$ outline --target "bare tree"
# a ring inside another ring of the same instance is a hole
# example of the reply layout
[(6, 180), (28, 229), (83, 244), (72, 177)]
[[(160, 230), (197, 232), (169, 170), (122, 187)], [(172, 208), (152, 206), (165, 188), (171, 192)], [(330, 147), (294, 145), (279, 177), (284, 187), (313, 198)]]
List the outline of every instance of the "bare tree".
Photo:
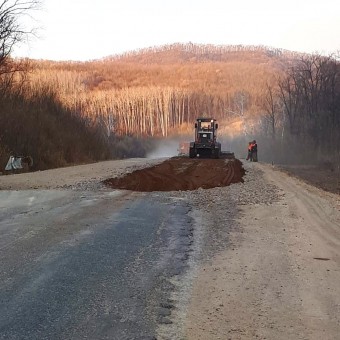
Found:
[(237, 117), (241, 118), (243, 126), (243, 131), (244, 135), (248, 135), (249, 133), (249, 128), (247, 124), (246, 117), (246, 112), (248, 108), (250, 100), (250, 95), (247, 91), (241, 90), (243, 91), (239, 91), (234, 94), (233, 106), (233, 110), (228, 110), (228, 113)]
[(280, 99), (278, 92), (277, 94), (277, 89), (268, 83), (267, 82), (266, 88), (266, 92), (264, 96), (262, 105), (264, 112), (264, 117), (267, 122), (269, 126), (271, 136), (274, 141), (276, 138), (277, 130), (280, 116), (282, 111), (282, 103)]
[(284, 112), (289, 123), (288, 128), (291, 134), (300, 142), (308, 143), (308, 146), (313, 148), (318, 154), (334, 156), (335, 150), (340, 150), (340, 140), (339, 136), (340, 120), (340, 64), (335, 55), (325, 56), (315, 54), (301, 57), (294, 66), (290, 68), (285, 77), (279, 81), (280, 96), (284, 107)]
[(33, 29), (26, 29), (22, 21), (23, 17), (29, 16), (32, 11), (38, 9), (41, 3), (41, 0), (0, 0), (0, 75), (16, 72), (18, 67), (20, 68), (19, 63), (15, 66), (10, 57), (13, 50), (14, 46), (23, 41), (28, 35), (33, 34)]

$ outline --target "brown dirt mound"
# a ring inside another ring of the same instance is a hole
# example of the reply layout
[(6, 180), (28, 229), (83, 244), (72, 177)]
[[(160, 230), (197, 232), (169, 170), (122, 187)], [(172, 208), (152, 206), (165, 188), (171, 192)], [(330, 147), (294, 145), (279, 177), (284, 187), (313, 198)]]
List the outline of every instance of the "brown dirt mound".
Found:
[(122, 189), (147, 192), (156, 191), (179, 191), (194, 190), (200, 188), (206, 189), (210, 188), (227, 186), (233, 183), (243, 182), (243, 176), (245, 173), (241, 162), (237, 159), (228, 160), (222, 159), (193, 159), (182, 157), (174, 157), (155, 166), (140, 170), (135, 171), (122, 177), (107, 179), (103, 183), (115, 189)]

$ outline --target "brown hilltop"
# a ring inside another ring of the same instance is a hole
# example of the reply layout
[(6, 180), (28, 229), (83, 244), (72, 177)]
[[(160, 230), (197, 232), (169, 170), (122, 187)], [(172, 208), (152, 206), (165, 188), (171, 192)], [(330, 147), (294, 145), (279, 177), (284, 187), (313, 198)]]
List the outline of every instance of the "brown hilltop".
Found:
[[(149, 87), (151, 86), (198, 90), (214, 94), (229, 92), (234, 93), (241, 90), (251, 92), (254, 87), (261, 88), (273, 75), (281, 71), (298, 53), (262, 46), (225, 45), (221, 46), (212, 45), (184, 44), (177, 43), (127, 52), (123, 54), (110, 56), (99, 60), (84, 62), (68, 62), (34, 61), (35, 65), (39, 72), (45, 74), (44, 78), (55, 78), (58, 82), (63, 81), (79, 83), (88, 91), (99, 90), (118, 90), (126, 88)], [(70, 83), (66, 87), (70, 87)]]
[(102, 59), (104, 60), (119, 61), (132, 63), (147, 64), (175, 64), (179, 63), (226, 62), (232, 62), (237, 61), (257, 63), (270, 63), (274, 61), (292, 59), (301, 55), (301, 53), (275, 48), (265, 46), (239, 45), (225, 45), (197, 44), (189, 43), (185, 44), (179, 43), (169, 44), (169, 45), (156, 46), (130, 51), (122, 54), (112, 55)]
[(282, 70), (295, 58), (302, 55), (296, 52), (263, 46), (224, 45), (194, 44), (190, 43), (184, 44), (177, 43), (173, 44), (151, 47), (127, 52), (122, 54), (112, 55), (101, 59), (84, 62), (65, 61), (61, 62), (38, 60), (33, 61), (35, 68), (41, 72), (50, 74), (46, 76), (57, 77), (59, 82), (62, 75), (56, 76), (56, 72), (68, 73), (67, 78), (71, 77), (81, 81), (89, 90), (99, 89), (117, 89), (146, 86), (167, 86), (185, 88), (201, 89), (207, 92), (218, 92), (222, 87), (247, 89), (247, 83), (252, 84), (252, 78), (257, 83), (268, 79), (269, 75)]

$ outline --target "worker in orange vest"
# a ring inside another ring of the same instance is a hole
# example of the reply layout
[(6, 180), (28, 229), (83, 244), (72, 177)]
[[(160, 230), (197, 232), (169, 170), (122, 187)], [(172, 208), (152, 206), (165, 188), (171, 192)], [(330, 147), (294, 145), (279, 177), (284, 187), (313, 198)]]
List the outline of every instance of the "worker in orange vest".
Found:
[(252, 142), (249, 142), (248, 145), (248, 152), (246, 160), (252, 161)]

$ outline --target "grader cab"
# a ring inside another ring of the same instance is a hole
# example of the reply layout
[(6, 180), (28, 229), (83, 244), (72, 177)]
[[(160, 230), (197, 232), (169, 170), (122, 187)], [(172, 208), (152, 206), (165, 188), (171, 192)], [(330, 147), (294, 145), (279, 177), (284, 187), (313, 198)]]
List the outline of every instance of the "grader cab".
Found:
[(192, 158), (198, 157), (205, 158), (220, 158), (221, 154), (221, 144), (217, 140), (217, 133), (218, 125), (215, 119), (211, 118), (198, 118), (195, 124), (195, 141), (190, 143), (189, 152), (189, 157)]

